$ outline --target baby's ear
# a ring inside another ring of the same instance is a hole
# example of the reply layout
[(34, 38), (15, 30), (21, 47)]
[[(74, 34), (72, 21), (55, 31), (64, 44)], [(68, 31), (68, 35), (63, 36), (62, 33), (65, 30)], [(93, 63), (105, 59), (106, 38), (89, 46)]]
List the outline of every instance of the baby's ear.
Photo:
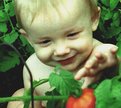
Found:
[(100, 16), (100, 12), (101, 10), (99, 6), (98, 9), (94, 14), (93, 14), (91, 18), (92, 22), (92, 31), (95, 31), (97, 29), (99, 22)]
[(32, 47), (32, 44), (29, 38), (29, 37), (24, 29), (20, 29), (19, 31), (24, 37), (25, 35), (25, 37), (27, 40), (31, 45)]
[(22, 35), (26, 37), (27, 35), (27, 34), (24, 29), (20, 29), (19, 31)]

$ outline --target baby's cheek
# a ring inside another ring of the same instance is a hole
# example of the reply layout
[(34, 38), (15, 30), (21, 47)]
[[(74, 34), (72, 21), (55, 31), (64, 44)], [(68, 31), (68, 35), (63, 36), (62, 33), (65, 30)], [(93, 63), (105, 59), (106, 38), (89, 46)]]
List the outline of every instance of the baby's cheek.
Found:
[(52, 50), (46, 49), (47, 50), (43, 49), (38, 50), (40, 51), (35, 51), (35, 52), (37, 56), (41, 61), (46, 62), (50, 60), (52, 56)]
[[(79, 42), (75, 43), (75, 45), (76, 49), (77, 49), (81, 52), (85, 52), (89, 51), (89, 53), (91, 49), (92, 51), (93, 46), (94, 45), (90, 42), (83, 39), (84, 40), (82, 40)], [(72, 45), (74, 46), (73, 43)]]

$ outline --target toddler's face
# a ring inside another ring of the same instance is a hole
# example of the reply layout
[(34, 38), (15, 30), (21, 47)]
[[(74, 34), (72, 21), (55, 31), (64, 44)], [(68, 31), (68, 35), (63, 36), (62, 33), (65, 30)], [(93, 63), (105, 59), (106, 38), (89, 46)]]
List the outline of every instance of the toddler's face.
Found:
[(37, 16), (31, 25), (30, 29), (27, 32), (29, 36), (28, 37), (28, 38), (36, 52), (38, 58), (45, 64), (51, 66), (56, 66), (57, 64), (61, 64), (63, 68), (68, 70), (73, 71), (77, 69), (81, 66), (88, 57), (90, 54), (93, 48), (92, 28), (92, 24), (89, 11), (88, 9), (85, 9), (86, 13), (83, 11), (81, 11), (79, 16), (78, 17), (70, 16), (65, 17), (59, 20), (59, 22), (55, 21), (57, 20), (54, 21), (54, 15), (53, 18), (53, 22), (45, 22), (46, 24), (45, 26), (41, 25), (40, 22), (40, 16)]

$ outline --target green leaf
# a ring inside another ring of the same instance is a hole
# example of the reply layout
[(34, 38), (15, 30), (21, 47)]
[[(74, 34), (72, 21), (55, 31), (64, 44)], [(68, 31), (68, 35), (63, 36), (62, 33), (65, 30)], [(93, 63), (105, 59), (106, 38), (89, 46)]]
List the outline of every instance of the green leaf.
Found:
[[(5, 72), (14, 67), (20, 63), (19, 56), (15, 53), (17, 52), (11, 51), (10, 51), (6, 53), (6, 51), (1, 51), (0, 54), (0, 72)], [(8, 54), (7, 55), (7, 53), (8, 53)]]
[(120, 105), (121, 100), (120, 102), (121, 96), (121, 78), (118, 76), (114, 77), (114, 78), (109, 80), (105, 80), (100, 84), (99, 85), (96, 89), (95, 91), (96, 101), (96, 108), (121, 108), (121, 103)]
[(101, 0), (102, 4), (106, 5), (104, 6), (109, 6), (109, 0)]
[(0, 1), (0, 10), (4, 8), (3, 1)]
[(114, 20), (118, 20), (116, 19), (120, 18), (120, 13), (118, 12), (114, 12), (113, 19)]
[(1, 10), (0, 11), (0, 22), (4, 22), (8, 21), (8, 17), (5, 11)]
[(11, 43), (15, 42), (15, 41), (18, 37), (18, 33), (17, 32), (13, 30), (10, 34), (6, 34), (4, 37), (4, 41), (7, 43), (11, 44)]
[(100, 20), (99, 27), (99, 29), (103, 32), (105, 32), (105, 29), (103, 20)]
[[(110, 93), (112, 100), (114, 97), (115, 101), (120, 101), (121, 99), (121, 83), (120, 79), (121, 81), (120, 77), (118, 80), (117, 77), (115, 79), (115, 76), (112, 80), (112, 84), (111, 95)], [(121, 104), (120, 105), (121, 107)]]
[[(116, 44), (118, 47), (118, 52), (117, 53), (118, 57), (120, 57), (121, 59), (121, 32), (120, 35), (118, 39), (117, 38), (118, 42)], [(119, 73), (121, 76), (121, 61), (119, 64)]]
[(118, 35), (121, 31), (121, 27), (117, 26), (119, 27), (111, 26), (113, 27), (109, 27), (105, 33), (106, 38), (112, 38), (114, 36)]
[(108, 19), (112, 18), (113, 14), (109, 9), (103, 18), (105, 19), (103, 20), (110, 20)]
[(113, 15), (113, 12), (111, 11), (107, 8), (103, 6), (102, 5), (101, 18), (103, 21), (111, 19)]
[(112, 20), (112, 25), (110, 26), (115, 26), (116, 27), (120, 26), (121, 21), (120, 14), (119, 12), (115, 12), (112, 18), (113, 22)]
[(2, 22), (0, 24), (0, 32), (2, 32), (6, 33), (8, 31), (7, 24)]
[(111, 24), (111, 26), (119, 27), (121, 22), (119, 18), (117, 20), (113, 20)]
[(56, 72), (52, 73), (49, 78), (49, 82), (51, 87), (55, 87), (58, 92), (62, 95), (71, 95), (69, 94), (74, 93), (79, 90), (81, 89), (79, 88), (81, 88), (79, 83), (76, 79), (75, 81), (73, 74), (70, 72), (61, 68), (55, 69)]
[(109, 100), (110, 94), (109, 92), (111, 88), (111, 81), (109, 80), (105, 80), (96, 88), (95, 92), (96, 100), (96, 108), (107, 108), (105, 107), (106, 105), (107, 100)]
[(34, 54), (34, 49), (33, 48), (27, 40), (23, 35), (19, 35), (19, 39), (21, 42), (21, 46), (25, 48), (27, 54), (28, 53), (30, 56), (33, 52)]
[[(48, 99), (46, 108), (57, 108), (57, 103), (59, 103), (63, 100), (49, 100)], [(54, 89), (51, 91), (46, 92), (46, 96), (55, 96), (53, 95), (59, 96), (60, 94), (55, 90), (57, 89)]]
[(14, 16), (15, 15), (14, 10), (14, 3), (13, 2), (9, 2), (11, 3), (7, 3), (5, 6), (5, 8), (6, 12), (10, 15), (8, 16)]
[(115, 9), (119, 2), (119, 0), (110, 0), (110, 8), (111, 10)]
[(103, 6), (102, 5), (101, 16), (102, 21), (103, 19), (106, 14), (108, 10), (108, 9)]
[(32, 46), (28, 43), (25, 48), (27, 52), (26, 55), (28, 53), (30, 55), (34, 53), (35, 52)]
[[(110, 92), (110, 100), (107, 101), (108, 105), (109, 108), (121, 108), (121, 104), (120, 103), (121, 102), (121, 80), (119, 76), (119, 80), (118, 77), (115, 77), (112, 79), (112, 87), (111, 87), (111, 92)], [(113, 103), (113, 104), (112, 104)], [(112, 104), (112, 105), (111, 104)]]
[(28, 41), (27, 40), (23, 35), (19, 35), (19, 39), (21, 40), (23, 46), (24, 46), (28, 45)]
[[(116, 45), (118, 46), (118, 50), (117, 54), (120, 58), (121, 57), (121, 34), (120, 37), (117, 39), (120, 41), (118, 41)], [(120, 38), (120, 39), (119, 39), (119, 38)]]

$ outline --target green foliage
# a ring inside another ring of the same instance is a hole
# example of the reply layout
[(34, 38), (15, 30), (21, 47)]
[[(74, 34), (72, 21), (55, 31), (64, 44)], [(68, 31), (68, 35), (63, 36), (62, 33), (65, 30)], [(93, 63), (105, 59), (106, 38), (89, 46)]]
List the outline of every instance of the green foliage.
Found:
[[(14, 45), (19, 51), (23, 56), (25, 59), (29, 57), (34, 51), (33, 49), (23, 36), (17, 31), (19, 31), (15, 17), (14, 8), (14, 4), (13, 0), (1, 0), (0, 3), (0, 45), (3, 43), (8, 43)], [(100, 37), (108, 39), (115, 38), (116, 40), (116, 44), (119, 48), (118, 52), (118, 56), (120, 56), (121, 58), (121, 0), (99, 0), (99, 5), (101, 8), (101, 14), (99, 26), (98, 30), (100, 34)], [(105, 80), (100, 84), (96, 88), (95, 92), (97, 99), (97, 104), (96, 108), (108, 108), (106, 107), (115, 108), (119, 108), (121, 107), (120, 103), (121, 95), (121, 79), (117, 77), (114, 78), (110, 80)], [(49, 78), (50, 86), (55, 87), (59, 94), (64, 95), (69, 95), (75, 91), (75, 95), (78, 90), (79, 84), (74, 80), (72, 75), (68, 72), (64, 70), (58, 69), (60, 72), (60, 70), (63, 72), (59, 73), (52, 73)], [(4, 46), (0, 46), (0, 72), (5, 72), (12, 68), (16, 67), (15, 66), (20, 64), (20, 60), (19, 57), (16, 52), (11, 49), (8, 48), (7, 50), (2, 47)], [(46, 79), (45, 80), (35, 81), (34, 80), (34, 85), (35, 87), (49, 80)], [(27, 96), (31, 94), (27, 92), (24, 96)], [(47, 98), (51, 100), (55, 98), (53, 97), (51, 98)], [(50, 104), (52, 105), (50, 101), (48, 108), (49, 108)], [(24, 104), (28, 107), (28, 104)], [(56, 91), (52, 92), (54, 94), (55, 92)], [(121, 67), (120, 65), (120, 69), (121, 71)], [(42, 98), (40, 99), (45, 99), (43, 98)], [(27, 102), (29, 103), (30, 101)]]
[[(3, 50), (0, 50), (0, 55), (1, 60), (0, 65), (0, 72), (5, 72), (12, 68), (16, 67), (15, 66), (20, 64), (19, 56), (17, 55), (15, 51), (12, 50), (14, 49), (8, 50), (9, 49), (5, 49), (1, 48), (4, 46), (1, 46), (2, 43), (8, 43), (14, 45), (19, 51), (23, 56), (24, 59), (28, 58), (28, 56), (30, 56), (34, 51), (33, 49), (23, 36), (21, 36), (21, 35), (18, 31), (17, 23), (15, 18), (14, 7), (14, 1), (12, 0), (2, 0), (4, 1), (0, 1), (0, 48), (1, 49)], [(7, 53), (2, 53), (5, 52)], [(12, 54), (14, 55), (11, 55)]]
[[(69, 95), (75, 93), (75, 91), (79, 91), (80, 92), (80, 85), (81, 87), (80, 82), (79, 84), (77, 80), (74, 80), (74, 77), (72, 73), (68, 71), (61, 68), (56, 67), (54, 72), (50, 75), (49, 80), (50, 85), (51, 87), (55, 87), (60, 94), (63, 95)], [(79, 94), (80, 97), (80, 93)]]
[(121, 4), (119, 0), (100, 0), (99, 3), (99, 4), (101, 8), (101, 16), (99, 25), (99, 29), (101, 33), (101, 36), (105, 38), (110, 38), (115, 37), (118, 42), (120, 40), (117, 38), (121, 37)]
[[(72, 73), (72, 72), (67, 71), (63, 69), (59, 66), (58, 66), (56, 67), (55, 67), (54, 71), (50, 74), (49, 78), (45, 79), (41, 79), (38, 81), (33, 81), (33, 89), (34, 89), (38, 86), (47, 82), (49, 82), (52, 89), (53, 87), (55, 88), (51, 91), (47, 92), (45, 96), (38, 96), (40, 97), (35, 96), (34, 99), (37, 100), (48, 100), (47, 107), (48, 108), (57, 108), (55, 105), (57, 105), (57, 102), (59, 102), (59, 106), (63, 105), (61, 106), (63, 106), (68, 98), (69, 95), (73, 95), (77, 94), (77, 90), (80, 97), (81, 93), (80, 85), (81, 87), (81, 82), (78, 81), (74, 79), (74, 77)], [(24, 104), (24, 108), (28, 108), (31, 100), (30, 95), (31, 97), (31, 89), (29, 88), (30, 89), (26, 89), (23, 96), (19, 97), (12, 97), (0, 98), (0, 103), (3, 102), (7, 102), (13, 100), (11, 101), (16, 100), (21, 100), (19, 99), (23, 100)], [(62, 108), (64, 108), (64, 107), (60, 107)], [(73, 83), (73, 87), (72, 85)], [(60, 104), (61, 101), (61, 105)], [(59, 107), (58, 107), (59, 108), (61, 108)]]
[(103, 81), (96, 89), (95, 91), (96, 99), (96, 108), (121, 108), (121, 103), (120, 105), (121, 99), (120, 101), (121, 97), (121, 77), (115, 77), (112, 79), (108, 80), (108, 79)]
[[(121, 56), (121, 0), (100, 0), (99, 3), (99, 4), (101, 8), (101, 16), (99, 26), (99, 30), (101, 34), (101, 36), (108, 39), (113, 38), (117, 39), (116, 40), (116, 44), (118, 47), (119, 48), (117, 54), (120, 58)], [(119, 73), (121, 73), (121, 62), (119, 68)]]
[[(7, 55), (6, 53), (5, 51), (2, 51), (3, 54), (2, 54), (2, 57), (1, 57), (0, 57), (0, 61), (3, 63), (0, 63), (0, 71), (2, 72), (7, 71), (7, 70), (12, 68), (15, 67), (16, 63), (18, 65), (20, 63), (18, 55), (13, 51), (7, 52)], [(1, 56), (1, 53), (0, 52), (0, 56)], [(3, 56), (4, 55), (5, 55), (7, 56)], [(7, 67), (7, 68), (6, 69), (6, 67)]]
[[(45, 83), (49, 81), (50, 84), (53, 89), (52, 91), (47, 92), (45, 96), (34, 96), (34, 99), (37, 100), (42, 100), (40, 101), (48, 100), (47, 104), (47, 108), (64, 108), (67, 98), (68, 100), (69, 95), (75, 95), (75, 94), (80, 86), (79, 81), (74, 80), (73, 74), (72, 73), (62, 69), (63, 68), (60, 68), (56, 67), (54, 71), (50, 74), (49, 78), (45, 79), (41, 79), (38, 81), (34, 81), (33, 84), (34, 89), (38, 86)], [(107, 79), (103, 81), (96, 86), (94, 91), (96, 98), (96, 108), (121, 108), (121, 103), (120, 105), (121, 99), (121, 76), (115, 76), (115, 77), (111, 79)], [(24, 95), (19, 97), (12, 97), (0, 98), (0, 103), (3, 102), (5, 102), (17, 100), (23, 100), (24, 104), (24, 108), (28, 108), (30, 103), (31, 97), (31, 89), (27, 89), (26, 91), (25, 89)], [(59, 84), (62, 83), (62, 85)], [(58, 107), (56, 106), (59, 105)], [(73, 87), (72, 85), (73, 83)], [(81, 91), (80, 89), (79, 91)]]

